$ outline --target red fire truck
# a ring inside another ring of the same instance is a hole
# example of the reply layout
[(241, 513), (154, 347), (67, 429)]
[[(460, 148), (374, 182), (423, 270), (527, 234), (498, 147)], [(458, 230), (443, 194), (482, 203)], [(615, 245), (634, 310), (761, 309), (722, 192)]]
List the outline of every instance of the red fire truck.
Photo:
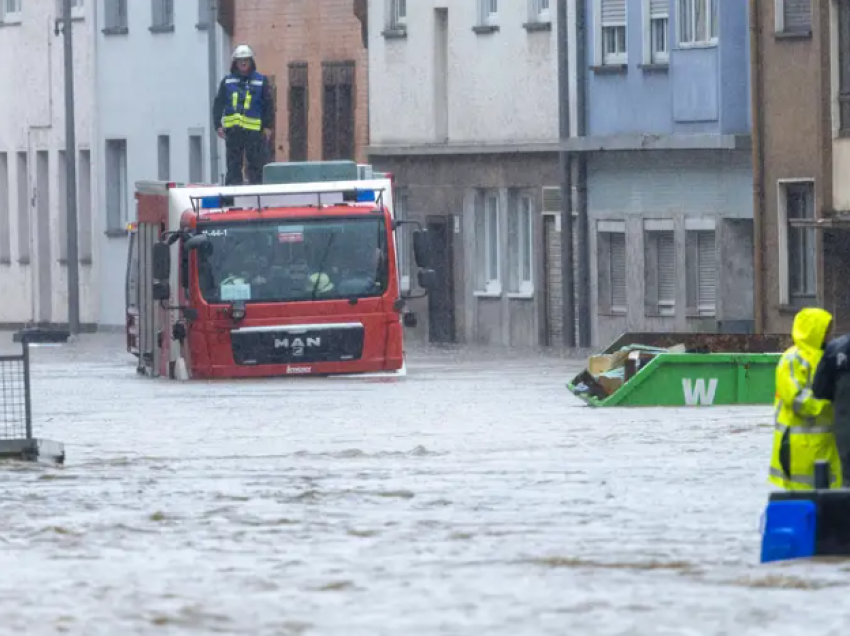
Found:
[[(138, 373), (179, 379), (404, 372), (403, 327), (416, 325), (416, 317), (408, 311), (400, 287), (397, 236), (407, 222), (394, 217), (392, 180), (385, 175), (365, 179), (333, 180), (339, 173), (338, 161), (323, 172), (323, 163), (274, 165), (294, 168), (280, 172), (292, 181), (249, 186), (187, 185), (162, 182), (136, 183), (137, 221), (131, 232), (127, 274), (127, 348), (138, 357)], [(437, 278), (429, 266), (428, 233), (420, 227), (413, 231), (412, 243), (420, 287), (427, 293)]]

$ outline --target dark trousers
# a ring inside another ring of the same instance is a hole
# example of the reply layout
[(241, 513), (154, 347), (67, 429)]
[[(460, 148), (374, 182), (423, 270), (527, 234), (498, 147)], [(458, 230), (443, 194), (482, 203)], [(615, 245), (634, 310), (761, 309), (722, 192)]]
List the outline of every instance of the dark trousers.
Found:
[(833, 402), (834, 418), (834, 430), (837, 447), (842, 466), (843, 480), (843, 488), (850, 488), (850, 373), (839, 371), (835, 381), (835, 389)]
[(266, 160), (266, 142), (261, 132), (247, 131), (240, 129), (232, 129), (226, 132), (226, 153), (227, 169), (225, 185), (243, 185), (243, 160), (246, 164), (247, 184), (262, 184), (262, 173)]

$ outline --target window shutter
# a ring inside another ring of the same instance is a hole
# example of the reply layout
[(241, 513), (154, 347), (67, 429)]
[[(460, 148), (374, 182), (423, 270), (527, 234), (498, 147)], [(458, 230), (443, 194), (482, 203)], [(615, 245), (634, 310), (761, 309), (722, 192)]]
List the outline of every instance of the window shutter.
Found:
[(609, 233), (610, 265), (611, 303), (614, 308), (625, 308), (627, 303), (626, 288), (626, 266), (625, 233)]
[(603, 25), (622, 25), (626, 23), (626, 0), (601, 0), (601, 17)]
[(667, 17), (669, 14), (669, 0), (650, 0), (650, 17)]
[(787, 32), (806, 32), (811, 31), (811, 24), (812, 20), (811, 11), (811, 0), (784, 0), (784, 30)]
[(674, 233), (671, 231), (658, 231), (657, 236), (658, 264), (658, 299), (659, 303), (671, 304), (675, 302), (676, 292), (676, 274), (675, 251)]
[(699, 231), (697, 239), (698, 277), (698, 304), (700, 310), (714, 310), (715, 306), (717, 275), (716, 266), (715, 233), (711, 231)]

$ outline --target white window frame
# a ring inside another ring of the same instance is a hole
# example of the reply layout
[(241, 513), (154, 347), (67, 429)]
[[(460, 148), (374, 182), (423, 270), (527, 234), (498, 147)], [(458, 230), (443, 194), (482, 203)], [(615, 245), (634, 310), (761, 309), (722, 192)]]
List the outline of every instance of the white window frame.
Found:
[[(717, 298), (717, 293), (715, 288), (715, 301), (711, 306), (699, 304), (700, 273), (698, 246), (696, 255), (697, 259), (696, 265), (696, 289), (690, 289), (692, 271), (688, 267), (689, 240), (691, 232), (713, 232), (715, 251), (717, 250), (718, 240), (715, 218), (685, 218), (686, 277), (686, 298), (690, 300), (692, 292), (696, 302), (692, 305), (688, 302), (687, 310), (696, 312), (695, 316), (702, 317), (711, 317), (716, 316)], [(715, 274), (715, 284), (716, 286), (719, 273), (717, 257), (715, 256), (714, 262)]]
[(23, 0), (0, 0), (0, 22), (7, 24), (17, 24), (22, 22), (23, 14)]
[[(644, 64), (659, 64), (661, 65), (669, 63), (670, 42), (670, 31), (669, 8), (663, 13), (651, 13), (651, 0), (643, 0), (643, 19), (644, 23), (643, 36), (643, 60)], [(656, 24), (663, 22), (665, 33), (665, 39), (666, 49), (662, 51), (656, 48)]]
[(499, 0), (479, 0), (479, 12), (482, 24), (493, 25), (498, 22), (499, 8)]
[[(533, 197), (529, 194), (523, 193), (516, 196), (514, 205), (509, 214), (516, 217), (517, 234), (515, 243), (509, 240), (508, 250), (511, 255), (511, 267), (516, 269), (510, 274), (516, 277), (516, 289), (511, 289), (507, 296), (511, 298), (532, 298), (534, 294), (534, 257), (535, 253), (534, 228), (535, 207)], [(527, 264), (528, 270), (528, 277), (524, 277), (523, 270)], [(523, 219), (523, 212), (527, 212), (527, 218)], [(513, 281), (509, 277), (509, 284)]]
[(530, 12), (532, 19), (541, 22), (547, 22), (551, 20), (551, 3), (555, 0), (529, 0), (530, 6)]
[[(643, 233), (645, 242), (651, 233), (673, 233), (674, 254), (673, 271), (677, 272), (678, 254), (678, 248), (676, 238), (675, 223), (669, 219), (646, 219), (644, 222)], [(677, 294), (674, 290), (674, 296), (673, 300), (661, 300), (656, 297), (656, 312), (648, 314), (651, 317), (672, 317), (676, 316)], [(656, 296), (658, 295), (659, 281), (659, 269), (655, 271)], [(646, 280), (647, 272), (647, 264), (644, 262), (644, 280)], [(674, 285), (674, 289), (678, 289), (678, 283)], [(646, 288), (643, 295), (646, 299)], [(646, 253), (646, 245), (643, 252)], [(656, 247), (656, 259), (657, 257), (657, 245)]]
[(391, 26), (406, 26), (407, 22), (408, 6), (408, 0), (390, 0), (390, 19), (389, 21)]
[[(502, 205), (501, 190), (484, 190), (480, 197), (481, 207), (476, 206), (475, 215), (480, 211), (483, 216), (483, 255), (477, 252), (478, 246), (476, 241), (476, 259), (475, 266), (477, 271), (480, 265), (478, 261), (479, 257), (483, 257), (483, 272), (476, 271), (476, 283), (475, 296), (497, 297), (502, 295), (501, 268), (502, 264), (501, 243), (501, 211)], [(491, 212), (493, 201), (496, 207), (495, 227), (493, 227)], [(476, 227), (478, 219), (473, 219)], [(478, 278), (483, 282), (479, 286)]]
[[(777, 201), (779, 265), (779, 302), (781, 306), (791, 306), (793, 302), (791, 295), (790, 266), (789, 224), (787, 204), (787, 196), (788, 186), (807, 184), (811, 185), (813, 199), (812, 204), (814, 217), (817, 213), (817, 197), (816, 182), (814, 178), (791, 178), (777, 180)], [(814, 293), (817, 298), (820, 282), (818, 278), (818, 269), (817, 264), (818, 252), (816, 243), (814, 253), (814, 272), (815, 276)], [(816, 232), (813, 228), (810, 232)]]
[[(608, 258), (608, 280), (606, 281), (608, 292), (608, 310), (605, 315), (616, 315), (620, 316), (627, 315), (628, 311), (628, 244), (625, 221), (619, 221), (601, 220), (597, 222), (597, 242), (603, 240), (607, 241)], [(612, 267), (611, 235), (622, 236), (624, 241), (624, 259), (626, 267), (626, 297), (624, 305), (618, 305), (614, 303)]]
[(810, 4), (810, 20), (809, 27), (806, 31), (800, 30), (795, 30), (787, 31), (785, 25), (785, 4), (786, 0), (775, 0), (775, 32), (778, 34), (782, 34), (786, 33), (803, 35), (812, 33), (814, 17), (812, 13), (811, 1)]
[[(677, 29), (676, 38), (679, 48), (694, 48), (716, 46), (719, 39), (719, 21), (720, 0), (675, 0), (677, 9)], [(697, 34), (696, 13), (696, 7), (700, 4), (704, 4), (706, 13), (705, 28), (705, 33)], [(688, 21), (683, 18), (683, 10), (684, 6), (689, 6), (691, 18), (689, 25), (692, 31), (691, 39), (685, 39), (684, 29)], [(715, 7), (717, 12), (717, 20), (715, 20)]]
[[(595, 45), (595, 52), (596, 62), (598, 66), (620, 66), (628, 64), (628, 0), (626, 3), (626, 15), (624, 21), (620, 22), (603, 23), (602, 16), (602, 4), (604, 0), (593, 0)], [(612, 53), (606, 53), (606, 33), (613, 29), (622, 29), (624, 33), (623, 50)]]

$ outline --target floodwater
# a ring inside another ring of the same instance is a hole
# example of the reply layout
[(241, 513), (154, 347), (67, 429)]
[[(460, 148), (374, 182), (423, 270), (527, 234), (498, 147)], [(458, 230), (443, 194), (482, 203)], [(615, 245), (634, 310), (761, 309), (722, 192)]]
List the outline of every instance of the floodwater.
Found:
[[(293, 378), (269, 381), (180, 383), (139, 377), (119, 335), (96, 335), (67, 346), (32, 350), (35, 434), (65, 443), (68, 463), (62, 468), (0, 465), (0, 634), (135, 634), (426, 635), (673, 635), (840, 634), (850, 625), (850, 561), (759, 565), (759, 524), (768, 491), (765, 479), (771, 444), (770, 408), (589, 409), (563, 387), (582, 362), (538, 353), (425, 350), (410, 353), (408, 377), (397, 381)], [(0, 350), (12, 347), (7, 333)]]

